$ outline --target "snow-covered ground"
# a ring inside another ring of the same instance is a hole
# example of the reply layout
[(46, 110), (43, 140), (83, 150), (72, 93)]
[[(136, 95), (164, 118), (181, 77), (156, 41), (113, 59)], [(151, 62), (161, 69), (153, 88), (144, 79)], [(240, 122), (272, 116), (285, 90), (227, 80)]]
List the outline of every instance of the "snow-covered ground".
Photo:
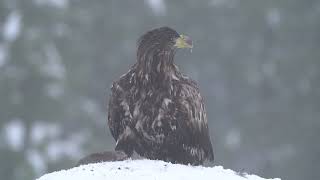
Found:
[[(235, 172), (231, 170), (224, 169), (220, 166), (212, 167), (190, 166), (183, 165), (177, 164), (173, 164), (161, 161), (149, 160), (124, 160), (126, 161), (107, 162), (92, 164), (84, 165), (67, 170), (63, 170), (47, 174), (39, 178), (38, 180), (105, 180), (113, 179), (126, 180), (140, 179), (138, 180), (168, 180), (172, 179), (177, 180), (177, 179), (186, 180), (194, 180), (198, 179), (205, 180), (263, 180), (265, 179), (255, 175), (240, 174)], [(273, 180), (281, 180), (277, 178)]]

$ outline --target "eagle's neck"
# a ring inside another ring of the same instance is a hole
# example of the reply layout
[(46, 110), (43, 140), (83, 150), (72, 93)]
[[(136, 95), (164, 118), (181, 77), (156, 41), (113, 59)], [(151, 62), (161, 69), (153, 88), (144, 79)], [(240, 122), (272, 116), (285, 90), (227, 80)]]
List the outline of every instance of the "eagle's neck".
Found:
[(145, 84), (151, 84), (164, 85), (170, 83), (173, 79), (177, 79), (178, 70), (174, 64), (173, 61), (174, 61), (175, 51), (173, 50), (159, 50), (155, 52), (153, 51), (142, 54), (138, 54), (138, 61), (136, 65), (137, 69), (137, 73), (138, 79), (139, 80)]

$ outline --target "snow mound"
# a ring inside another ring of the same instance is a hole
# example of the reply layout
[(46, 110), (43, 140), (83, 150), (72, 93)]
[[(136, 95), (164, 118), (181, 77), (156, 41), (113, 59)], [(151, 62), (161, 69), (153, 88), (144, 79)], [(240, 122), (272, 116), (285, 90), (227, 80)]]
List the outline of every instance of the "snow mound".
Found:
[[(162, 161), (148, 160), (124, 160), (126, 161), (106, 162), (99, 163), (93, 164), (83, 165), (67, 170), (63, 170), (47, 174), (39, 178), (38, 180), (104, 180), (112, 179), (127, 180), (137, 179), (142, 180), (158, 179), (156, 180), (169, 180), (171, 179), (192, 180), (198, 179), (205, 180), (264, 180), (265, 179), (255, 175), (241, 174), (234, 172), (235, 171), (225, 169), (221, 166), (212, 167), (192, 166), (177, 164), (173, 164)], [(277, 178), (273, 180), (281, 180)]]

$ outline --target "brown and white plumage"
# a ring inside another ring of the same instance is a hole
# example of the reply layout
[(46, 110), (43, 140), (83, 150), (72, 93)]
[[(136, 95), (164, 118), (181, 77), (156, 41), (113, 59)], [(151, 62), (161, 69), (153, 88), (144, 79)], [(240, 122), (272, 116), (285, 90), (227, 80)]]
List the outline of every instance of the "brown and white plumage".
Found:
[(192, 41), (187, 37), (179, 34), (173, 29), (166, 27), (162, 27), (148, 32), (141, 37), (138, 43), (137, 63), (133, 65), (129, 71), (113, 83), (109, 100), (108, 119), (108, 124), (112, 134), (116, 141), (116, 150), (120, 150), (131, 156), (134, 151), (141, 156), (151, 159), (158, 159), (175, 163), (192, 164), (203, 164), (205, 160), (213, 161), (213, 152), (209, 134), (205, 106), (196, 83), (192, 80), (182, 74), (173, 62), (175, 53), (178, 48), (192, 48)]

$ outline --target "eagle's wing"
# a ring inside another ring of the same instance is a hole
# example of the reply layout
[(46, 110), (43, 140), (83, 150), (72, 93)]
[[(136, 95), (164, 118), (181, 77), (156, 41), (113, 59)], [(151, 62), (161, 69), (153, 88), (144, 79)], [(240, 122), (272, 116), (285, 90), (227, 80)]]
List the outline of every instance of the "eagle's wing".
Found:
[(132, 126), (132, 114), (130, 110), (130, 105), (133, 103), (127, 101), (133, 101), (128, 96), (130, 97), (130, 90), (132, 86), (132, 80), (134, 73), (134, 64), (129, 71), (125, 74), (122, 75), (118, 81), (113, 82), (111, 89), (111, 92), (109, 97), (108, 110), (108, 125), (110, 129), (112, 135), (116, 141), (118, 144), (118, 142), (122, 135), (130, 135), (128, 131), (126, 131), (126, 128)]
[(128, 74), (123, 75), (119, 82), (114, 82), (111, 88), (111, 93), (109, 98), (108, 113), (108, 125), (110, 129), (112, 135), (116, 141), (116, 145), (115, 150), (124, 151), (127, 155), (131, 156), (135, 147), (134, 140), (136, 138), (136, 134), (133, 130), (134, 123), (132, 120), (132, 112), (130, 111), (130, 107), (132, 104), (131, 99), (127, 97), (128, 95), (128, 90), (127, 90), (130, 85), (131, 84), (126, 82), (128, 82)]
[[(130, 156), (134, 150), (140, 155), (155, 159), (166, 159), (173, 162), (192, 163), (201, 163), (205, 160), (213, 160), (213, 152), (208, 130), (207, 118), (204, 103), (196, 84), (190, 80), (186, 81), (177, 81), (173, 92), (174, 96), (165, 96), (161, 90), (156, 91), (153, 105), (147, 103), (140, 107), (143, 117), (135, 118), (135, 113), (129, 112), (133, 110), (131, 99), (126, 97), (128, 92), (122, 88), (128, 89), (125, 84), (119, 85), (117, 81), (112, 86), (109, 100), (108, 117), (108, 124), (112, 135), (116, 141), (116, 150), (123, 150)], [(164, 97), (162, 103), (158, 104), (159, 97)], [(159, 112), (154, 117), (151, 112)]]
[(123, 130), (121, 126), (120, 127), (122, 117), (121, 117), (123, 113), (121, 113), (122, 109), (120, 106), (121, 91), (122, 91), (121, 87), (116, 83), (114, 83), (111, 88), (111, 92), (109, 97), (108, 110), (108, 125), (112, 135), (116, 141), (119, 137), (120, 134)]
[(175, 102), (176, 110), (173, 118), (177, 120), (177, 127), (174, 134), (178, 140), (179, 146), (190, 155), (194, 158), (200, 161), (209, 160), (213, 160), (213, 152), (208, 129), (208, 125), (206, 112), (204, 103), (196, 84), (189, 79), (187, 83), (182, 83), (178, 86), (180, 87)]

